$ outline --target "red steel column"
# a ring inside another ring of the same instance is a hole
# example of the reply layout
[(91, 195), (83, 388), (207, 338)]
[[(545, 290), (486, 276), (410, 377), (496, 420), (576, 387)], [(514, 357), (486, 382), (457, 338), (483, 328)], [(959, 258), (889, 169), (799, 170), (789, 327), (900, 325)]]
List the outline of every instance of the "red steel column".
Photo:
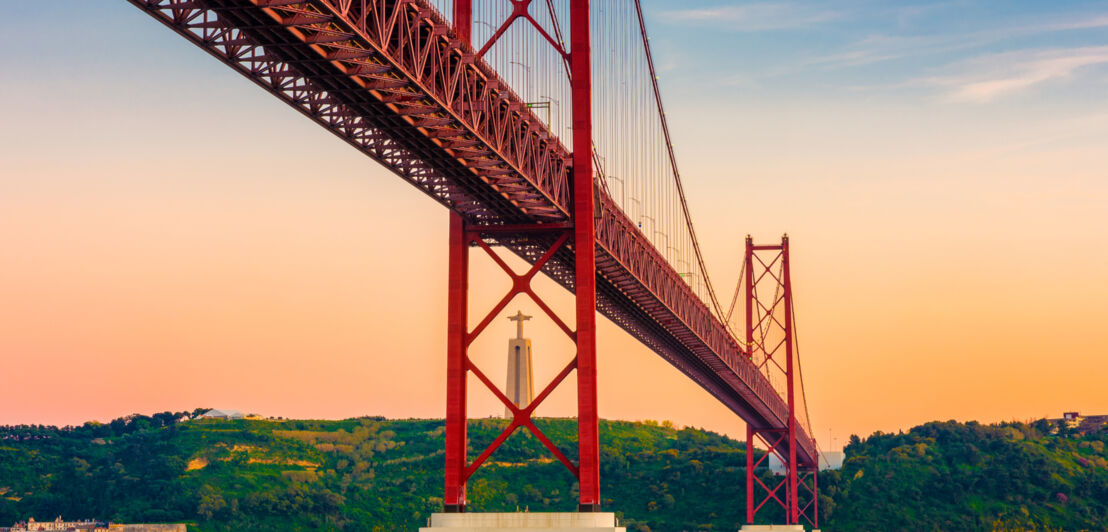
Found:
[(576, 306), (577, 381), (578, 393), (580, 511), (596, 511), (600, 510), (596, 346), (596, 309), (594, 200), (592, 156), (590, 0), (571, 0), (570, 9), (571, 50), (570, 55), (573, 125), (573, 201)]
[[(753, 267), (753, 244), (751, 236), (747, 235), (744, 259), (745, 265), (745, 325), (746, 347), (748, 355), (752, 356), (753, 352), (753, 284), (754, 280)], [(747, 524), (753, 524), (754, 514), (754, 468), (753, 455), (754, 429), (747, 423), (747, 475), (746, 479), (747, 485)]]
[(754, 308), (753, 301), (754, 293), (753, 252), (754, 254), (752, 237), (747, 234), (746, 241), (746, 247), (744, 259), (745, 263), (745, 317), (746, 351), (748, 355), (752, 357), (753, 353), (753, 312)]
[(812, 490), (813, 502), (813, 529), (819, 529), (819, 515), (818, 492), (818, 457), (817, 455), (816, 465), (813, 470), (813, 486)]
[[(447, 385), (444, 506), (447, 512), (463, 512), (465, 508), (465, 481), (464, 476), (468, 460), (467, 454), (466, 409), (467, 396), (466, 337), (468, 330), (468, 244), (466, 240), (464, 220), (457, 213), (451, 212), (449, 226), (449, 253), (447, 367)], [(469, 42), (472, 24), (472, 0), (454, 0), (454, 23), (459, 39)]]
[(747, 423), (746, 432), (746, 507), (747, 517), (746, 522), (753, 525), (754, 513), (754, 456), (753, 452), (754, 442), (754, 430), (752, 426)]
[(789, 462), (787, 473), (787, 485), (788, 511), (787, 524), (798, 524), (799, 520), (798, 495), (798, 483), (796, 461), (796, 415), (794, 383), (792, 300), (790, 273), (788, 239), (787, 235), (782, 237), (782, 261), (784, 293), (784, 313), (787, 385)]
[(449, 230), (449, 254), (447, 364), (445, 456), (445, 481), (444, 504), (446, 512), (465, 512), (465, 472), (467, 464), (466, 404), (467, 390), (466, 339), (468, 324), (467, 310), (468, 290), (468, 244), (466, 240), (465, 223), (458, 213), (451, 212)]

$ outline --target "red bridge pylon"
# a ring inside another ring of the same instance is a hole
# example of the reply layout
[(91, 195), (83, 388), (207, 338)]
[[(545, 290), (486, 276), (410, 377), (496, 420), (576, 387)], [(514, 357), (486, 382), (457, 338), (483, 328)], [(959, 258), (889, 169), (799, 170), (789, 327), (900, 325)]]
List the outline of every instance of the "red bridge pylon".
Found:
[[(444, 506), (447, 512), (464, 512), (466, 507), (466, 481), (517, 428), (526, 428), (577, 478), (579, 485), (579, 511), (596, 511), (600, 510), (596, 350), (596, 268), (595, 199), (592, 151), (590, 16), (588, 0), (570, 0), (570, 51), (551, 41), (568, 60), (573, 100), (572, 179), (572, 218), (569, 224), (540, 224), (479, 226), (468, 224), (459, 214), (450, 214), (447, 376), (447, 397)], [(576, 344), (576, 356), (525, 408), (516, 407), (468, 357), (468, 346), (515, 296), (526, 293)], [(532, 419), (533, 412), (574, 369), (577, 373), (578, 405), (578, 464), (574, 463), (535, 426)], [(471, 463), (467, 456), (466, 413), (467, 375), (471, 372), (514, 414), (509, 426)], [(483, 250), (512, 278), (512, 288), (472, 331), (468, 329), (468, 254), (473, 245)], [(575, 328), (571, 329), (531, 288), (532, 278), (562, 250), (568, 250), (574, 258)], [(513, 271), (489, 245), (505, 237), (553, 241), (530, 269), (522, 274)], [(472, 46), (472, 0), (454, 0), (454, 28), (459, 38)], [(513, 22), (523, 19), (530, 0), (514, 3), (517, 8), (477, 55), (488, 49)]]
[[(811, 464), (799, 464), (797, 454), (797, 437), (798, 419), (808, 420), (804, 397), (797, 398), (796, 383), (801, 382), (796, 350), (795, 326), (789, 258), (789, 240), (786, 234), (779, 245), (755, 245), (747, 235), (743, 268), (745, 291), (745, 338), (751, 362), (778, 388), (784, 385), (788, 408), (786, 428), (766, 428), (747, 423), (746, 446), (746, 487), (747, 523), (752, 525), (758, 511), (772, 500), (785, 510), (786, 524), (801, 524), (801, 518), (814, 528), (818, 528), (818, 456)], [(785, 468), (785, 474), (766, 483), (755, 472), (766, 467), (771, 455), (776, 457)], [(755, 461), (753, 451), (757, 439), (768, 450)]]

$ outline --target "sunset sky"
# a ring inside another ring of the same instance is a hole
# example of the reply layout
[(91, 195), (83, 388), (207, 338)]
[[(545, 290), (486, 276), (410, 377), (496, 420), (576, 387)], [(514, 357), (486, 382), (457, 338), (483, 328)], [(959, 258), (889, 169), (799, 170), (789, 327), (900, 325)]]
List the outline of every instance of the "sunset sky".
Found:
[[(728, 294), (738, 272), (744, 235), (770, 243), (786, 232), (791, 236), (800, 346), (813, 429), (822, 446), (839, 447), (849, 435), (904, 429), (929, 420), (998, 421), (1060, 416), (1063, 410), (1108, 415), (1108, 4), (1097, 2), (871, 1), (834, 2), (645, 2), (666, 107), (696, 227), (717, 289)], [(0, 423), (69, 424), (207, 405), (285, 417), (440, 417), (444, 414), (447, 214), (439, 205), (124, 1), (6, 2), (0, 36)], [(607, 418), (664, 420), (740, 435), (741, 420), (611, 323), (600, 321), (600, 415)], [(537, 380), (544, 383), (569, 358), (571, 345), (551, 323), (531, 320)], [(500, 381), (513, 323), (499, 318), (472, 350), (475, 360)], [(472, 314), (483, 313), (507, 286), (490, 262), (477, 261)], [(574, 394), (572, 385), (555, 394), (540, 414), (572, 415)], [(470, 408), (475, 417), (502, 412), (492, 395), (475, 393)], [(546, 281), (542, 287), (561, 310), (570, 307), (569, 296)], [(538, 314), (532, 303), (509, 306)]]

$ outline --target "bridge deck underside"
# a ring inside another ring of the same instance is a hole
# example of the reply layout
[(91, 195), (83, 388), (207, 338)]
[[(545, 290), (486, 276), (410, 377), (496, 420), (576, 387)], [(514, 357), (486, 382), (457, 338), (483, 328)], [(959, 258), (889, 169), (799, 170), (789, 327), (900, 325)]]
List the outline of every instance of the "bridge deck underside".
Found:
[[(142, 9), (472, 223), (484, 225), (570, 222), (571, 154), (508, 86), (462, 42), (456, 38), (447, 21), (423, 0), (129, 0)], [(787, 405), (723, 325), (613, 201), (598, 190), (597, 245), (598, 306), (601, 313), (663, 357), (757, 429), (783, 429), (786, 425)], [(498, 233), (488, 235), (533, 264), (551, 242), (539, 237)], [(573, 251), (563, 248), (542, 271), (572, 292)], [(815, 442), (798, 427), (798, 463), (809, 466), (815, 462)]]

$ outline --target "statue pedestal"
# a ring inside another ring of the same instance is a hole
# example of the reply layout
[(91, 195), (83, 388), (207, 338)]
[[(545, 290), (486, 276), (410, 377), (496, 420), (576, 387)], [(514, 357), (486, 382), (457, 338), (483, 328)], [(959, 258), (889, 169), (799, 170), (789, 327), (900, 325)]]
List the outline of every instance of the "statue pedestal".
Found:
[(568, 512), (562, 513), (536, 512), (534, 513), (436, 513), (431, 516), (429, 526), (420, 528), (420, 532), (493, 532), (531, 532), (535, 531), (560, 532), (625, 532), (625, 528), (617, 526), (614, 513), (600, 512)]

